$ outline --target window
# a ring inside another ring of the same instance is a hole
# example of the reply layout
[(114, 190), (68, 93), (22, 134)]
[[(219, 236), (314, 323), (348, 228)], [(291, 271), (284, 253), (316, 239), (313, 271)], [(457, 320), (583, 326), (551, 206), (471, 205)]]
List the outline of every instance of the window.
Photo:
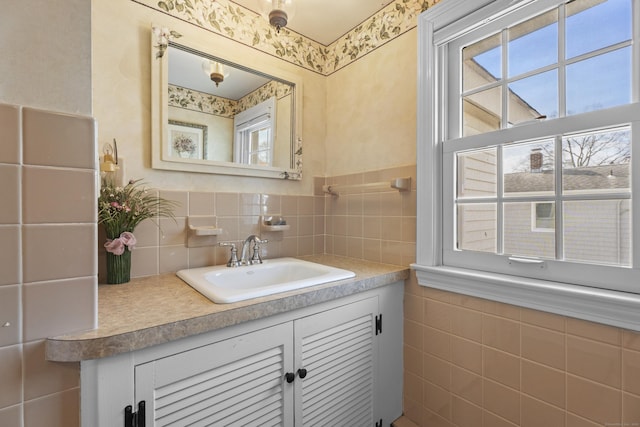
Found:
[(555, 228), (555, 204), (552, 202), (540, 202), (536, 203), (531, 203), (531, 232), (554, 232)]
[(263, 166), (272, 166), (273, 162), (274, 145), (275, 137), (275, 96), (235, 115), (234, 120), (235, 131), (234, 154), (234, 162), (243, 164)]
[[(534, 287), (550, 288), (568, 297), (579, 288), (640, 294), (640, 195), (634, 196), (640, 175), (632, 154), (640, 149), (639, 43), (634, 41), (640, 31), (640, 0), (576, 0), (569, 2), (554, 0), (488, 1), (452, 2), (445, 0), (423, 14), (419, 24), (422, 79), (419, 85), (418, 165), (419, 182), (428, 187), (418, 193), (418, 240), (416, 270), (432, 273), (422, 279), (432, 284), (436, 276), (448, 284), (442, 288), (505, 300), (523, 305), (535, 303), (522, 296)], [(493, 290), (486, 292), (469, 282), (474, 276)], [(552, 311), (563, 312), (559, 297)], [(535, 298), (549, 298), (543, 292)]]

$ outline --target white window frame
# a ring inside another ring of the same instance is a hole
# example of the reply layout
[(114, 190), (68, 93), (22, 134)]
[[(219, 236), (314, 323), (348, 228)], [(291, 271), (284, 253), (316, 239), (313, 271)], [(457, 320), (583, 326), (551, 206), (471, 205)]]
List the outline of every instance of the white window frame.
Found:
[[(440, 47), (464, 31), (478, 27), (502, 12), (518, 9), (534, 0), (467, 0), (463, 1), (443, 0), (420, 15), (418, 22), (418, 107), (417, 130), (417, 230), (416, 263), (412, 265), (420, 285), (497, 301), (640, 331), (640, 294), (622, 291), (616, 291), (554, 281), (554, 270), (547, 270), (540, 280), (535, 274), (521, 274), (528, 269), (548, 268), (535, 260), (519, 259), (512, 261), (513, 273), (496, 273), (468, 267), (443, 264), (443, 230), (452, 219), (452, 215), (442, 213), (443, 199), (443, 187), (451, 177), (443, 177), (443, 146), (439, 143), (446, 132), (443, 114), (449, 109), (442, 89), (447, 82), (440, 81), (440, 72), (444, 61)], [(636, 223), (633, 229), (633, 252), (637, 260), (640, 253), (640, 224)], [(633, 189), (640, 189), (640, 167), (636, 166), (632, 172), (631, 183)], [(636, 262), (633, 269), (628, 269), (629, 278), (636, 281), (640, 276), (640, 265)], [(637, 192), (632, 199), (632, 209), (640, 213), (640, 199)], [(638, 90), (640, 76), (635, 72), (632, 84), (635, 94)], [(635, 62), (639, 57), (640, 43), (633, 45)], [(536, 0), (550, 5), (561, 3), (555, 0)], [(586, 118), (596, 120), (594, 128), (600, 113), (596, 112)], [(634, 39), (638, 41), (639, 29), (634, 27)], [(639, 18), (640, 8), (634, 8), (635, 19)], [(549, 122), (550, 134), (554, 133), (553, 123)], [(632, 132), (640, 131), (637, 124), (633, 125)], [(636, 117), (627, 119), (631, 124)], [(576, 122), (578, 128), (585, 125)], [(584, 122), (582, 115), (577, 121)], [(569, 117), (564, 120), (577, 120)]]
[[(549, 204), (553, 202), (544, 201), (546, 202), (531, 202), (531, 231), (534, 232), (555, 233), (555, 227), (538, 227), (538, 219), (537, 206), (540, 204)], [(555, 215), (551, 216), (555, 219)], [(554, 212), (556, 211), (551, 211)]]
[(250, 162), (252, 152), (250, 148), (250, 134), (256, 130), (269, 129), (269, 167), (273, 164), (275, 140), (276, 136), (276, 97), (270, 97), (270, 98), (235, 115), (234, 118), (234, 146), (233, 161), (236, 163), (252, 165)]

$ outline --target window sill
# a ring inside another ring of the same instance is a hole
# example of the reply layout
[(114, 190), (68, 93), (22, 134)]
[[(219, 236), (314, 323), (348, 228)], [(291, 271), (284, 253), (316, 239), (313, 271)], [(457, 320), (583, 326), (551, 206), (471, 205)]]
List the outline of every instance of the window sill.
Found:
[(640, 295), (599, 289), (556, 282), (538, 280), (466, 269), (440, 266), (427, 266), (412, 263), (411, 268), (415, 270), (419, 285), (533, 309), (581, 319), (637, 331), (640, 331)]

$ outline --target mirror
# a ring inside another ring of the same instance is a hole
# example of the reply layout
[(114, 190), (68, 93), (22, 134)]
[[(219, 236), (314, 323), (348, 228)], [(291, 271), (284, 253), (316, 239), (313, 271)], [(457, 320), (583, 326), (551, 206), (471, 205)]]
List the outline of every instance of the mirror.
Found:
[(194, 47), (156, 38), (157, 31), (152, 31), (152, 168), (157, 169), (287, 179), (301, 179), (301, 147), (300, 132), (301, 84), (298, 77), (254, 63), (252, 68), (242, 64), (236, 59), (209, 54)]

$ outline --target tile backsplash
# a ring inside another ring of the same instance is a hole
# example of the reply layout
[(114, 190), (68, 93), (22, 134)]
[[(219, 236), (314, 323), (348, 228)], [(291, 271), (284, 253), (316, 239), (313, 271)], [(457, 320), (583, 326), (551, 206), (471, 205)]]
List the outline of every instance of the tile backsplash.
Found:
[[(234, 242), (240, 249), (243, 239), (252, 234), (258, 235), (269, 241), (262, 249), (263, 258), (312, 255), (324, 253), (398, 265), (407, 265), (415, 260), (415, 165), (363, 173), (324, 178), (315, 178), (313, 195), (282, 195), (255, 193), (160, 191), (160, 196), (177, 202), (179, 206), (174, 212), (176, 220), (162, 218), (156, 223), (150, 220), (143, 222), (134, 232), (138, 242), (132, 254), (132, 278), (174, 272), (181, 269), (224, 264), (229, 260), (229, 248), (217, 246), (221, 242)], [(396, 177), (412, 177), (413, 188), (405, 193), (390, 188), (372, 193), (356, 190), (347, 195), (335, 196), (323, 193), (322, 184), (363, 184), (377, 182), (387, 182)], [(215, 216), (218, 228), (224, 230), (207, 247), (187, 247), (188, 231), (187, 222), (189, 216)], [(284, 231), (265, 231), (260, 228), (260, 217), (280, 214), (287, 222), (289, 229)], [(105, 282), (106, 256), (102, 244), (105, 240), (104, 231), (99, 226), (98, 261), (101, 283)]]
[[(181, 269), (223, 264), (229, 260), (229, 248), (217, 246), (222, 242), (233, 242), (240, 248), (244, 239), (251, 234), (259, 235), (269, 243), (262, 245), (263, 258), (272, 258), (284, 256), (300, 256), (324, 253), (324, 196), (292, 196), (252, 193), (184, 192), (176, 191), (160, 191), (161, 197), (179, 202), (180, 207), (175, 210), (175, 219), (162, 218), (158, 223), (159, 227), (151, 220), (144, 221), (134, 232), (138, 242), (132, 253), (132, 277), (137, 277), (174, 272)], [(211, 240), (211, 245), (199, 247), (187, 247), (188, 230), (187, 223), (189, 216), (215, 216), (218, 228), (222, 228), (222, 233)], [(287, 231), (262, 231), (259, 224), (261, 215), (277, 215), (282, 215), (290, 227)], [(99, 262), (100, 279), (105, 276), (105, 252), (100, 243)], [(99, 242), (105, 242), (104, 231), (100, 230)]]

